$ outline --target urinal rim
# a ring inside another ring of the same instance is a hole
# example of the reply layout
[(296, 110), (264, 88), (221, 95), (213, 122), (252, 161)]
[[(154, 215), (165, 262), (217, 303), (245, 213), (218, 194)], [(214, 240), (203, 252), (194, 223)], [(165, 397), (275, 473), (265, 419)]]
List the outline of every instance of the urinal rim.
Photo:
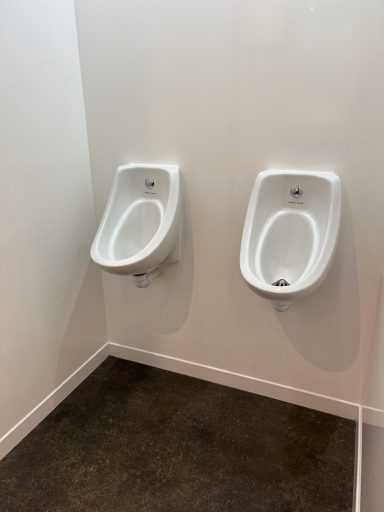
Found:
[[(258, 173), (251, 195), (248, 206), (244, 226), (240, 254), (240, 265), (241, 273), (248, 285), (262, 295), (272, 299), (288, 299), (298, 295), (304, 295), (316, 289), (325, 278), (333, 259), (336, 250), (341, 220), (342, 198), (341, 180), (334, 171), (312, 171), (268, 169)], [(317, 176), (326, 179), (331, 183), (331, 198), (330, 213), (326, 227), (323, 246), (312, 268), (303, 280), (286, 287), (276, 287), (257, 278), (250, 268), (249, 259), (251, 235), (258, 197), (263, 179), (273, 175), (296, 176)]]
[[(118, 167), (115, 174), (105, 210), (93, 243), (91, 249), (91, 256), (93, 261), (99, 265), (106, 268), (125, 268), (126, 270), (130, 267), (150, 258), (162, 245), (171, 231), (173, 226), (180, 214), (180, 169), (178, 165), (174, 164), (147, 164), (129, 163)], [(146, 246), (134, 255), (123, 259), (113, 259), (101, 257), (98, 251), (98, 247), (105, 228), (106, 223), (111, 211), (112, 205), (116, 194), (120, 174), (130, 169), (138, 169), (136, 168), (149, 169), (161, 169), (168, 172), (170, 179), (168, 200), (158, 229)], [(175, 238), (176, 238), (178, 231), (176, 231)]]

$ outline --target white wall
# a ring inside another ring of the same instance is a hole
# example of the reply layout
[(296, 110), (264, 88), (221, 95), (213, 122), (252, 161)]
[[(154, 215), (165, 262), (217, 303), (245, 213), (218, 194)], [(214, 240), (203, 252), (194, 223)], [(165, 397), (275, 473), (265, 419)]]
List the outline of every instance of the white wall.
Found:
[[(101, 217), (116, 166), (130, 161), (143, 162), (180, 163), (185, 178), (186, 238), (183, 261), (146, 290), (135, 289), (128, 278), (105, 275), (108, 335), (112, 341), (207, 364), (352, 401), (359, 401), (380, 286), (383, 239), (382, 192), (384, 183), (382, 139), (378, 136), (383, 117), (384, 63), (383, 0), (210, 0), (181, 1), (177, 0), (75, 0), (97, 214)], [(242, 280), (239, 270), (239, 249), (245, 211), (256, 173), (267, 167), (329, 169), (338, 172), (344, 184), (344, 207), (340, 247), (327, 281), (312, 297), (294, 305), (287, 314), (277, 314), (268, 302), (255, 295)]]
[(367, 408), (363, 408), (362, 448), (361, 465), (361, 504), (360, 509), (356, 512), (382, 512), (383, 508), (384, 492), (384, 477), (383, 473), (384, 461), (384, 410), (378, 411), (373, 411)]
[[(362, 405), (368, 408), (384, 411), (384, 285), (383, 273), (381, 277), (381, 290), (377, 312), (374, 331), (372, 341), (370, 348), (364, 383), (362, 401)], [(384, 266), (384, 252), (382, 256), (383, 268)], [(383, 137), (383, 145), (384, 143), (384, 135)]]
[(0, 256), (0, 438), (106, 341), (105, 322), (101, 280), (98, 270), (89, 265), (89, 248), (95, 228), (91, 182), (73, 3), (66, 0), (34, 0), (3, 0), (0, 4)]
[[(362, 401), (363, 409), (362, 464), (362, 479), (361, 512), (379, 512), (383, 511), (384, 493), (384, 475), (383, 471), (384, 465), (384, 289), (382, 286), (373, 339), (371, 344), (364, 385)], [(384, 253), (382, 259), (384, 263)]]

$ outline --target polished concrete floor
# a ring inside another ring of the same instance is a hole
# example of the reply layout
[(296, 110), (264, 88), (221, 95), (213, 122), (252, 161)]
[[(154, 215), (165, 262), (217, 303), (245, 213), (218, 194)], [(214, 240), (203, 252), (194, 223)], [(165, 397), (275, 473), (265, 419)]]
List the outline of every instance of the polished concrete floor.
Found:
[(60, 512), (64, 511), (149, 512), (352, 512), (355, 422), (274, 400), (110, 357), (21, 443), (0, 464), (0, 512)]

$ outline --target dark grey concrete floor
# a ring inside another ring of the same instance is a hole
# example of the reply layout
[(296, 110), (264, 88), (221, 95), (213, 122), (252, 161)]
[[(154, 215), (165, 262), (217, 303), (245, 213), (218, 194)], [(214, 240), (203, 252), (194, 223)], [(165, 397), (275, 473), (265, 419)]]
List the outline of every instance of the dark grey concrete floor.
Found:
[(352, 508), (355, 422), (289, 404), (157, 369), (113, 358), (109, 358), (0, 463), (0, 512), (60, 512), (65, 511), (150, 512), (350, 512)]

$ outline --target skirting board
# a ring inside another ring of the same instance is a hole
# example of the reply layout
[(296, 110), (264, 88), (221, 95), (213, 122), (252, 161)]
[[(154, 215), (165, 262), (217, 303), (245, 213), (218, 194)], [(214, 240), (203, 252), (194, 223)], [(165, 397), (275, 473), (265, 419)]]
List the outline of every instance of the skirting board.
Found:
[(8, 453), (51, 412), (87, 377), (110, 355), (120, 358), (205, 380), (291, 403), (358, 421), (359, 417), (359, 406), (354, 403), (345, 401), (249, 376), (161, 354), (119, 344), (107, 342), (34, 408), (0, 439), (0, 461)]
[(366, 406), (362, 405), (362, 421), (363, 425), (365, 424), (378, 427), (380, 428), (384, 428), (384, 410), (376, 408)]
[(44, 399), (10, 430), (4, 436), (0, 438), (0, 461), (10, 451), (29, 433), (51, 412), (87, 377), (108, 357), (109, 353), (108, 343), (106, 343), (97, 351)]
[(109, 342), (109, 352), (112, 356), (178, 373), (243, 390), (320, 411), (358, 421), (359, 415), (359, 404), (340, 400), (335, 398), (272, 382), (214, 367), (132, 347)]
[(361, 512), (361, 492), (362, 470), (362, 451), (363, 447), (362, 440), (362, 431), (363, 427), (362, 420), (362, 408), (363, 407), (359, 406), (359, 413), (358, 417), (356, 434), (355, 441), (356, 439), (355, 452), (355, 460), (354, 483), (353, 510), (353, 512)]

